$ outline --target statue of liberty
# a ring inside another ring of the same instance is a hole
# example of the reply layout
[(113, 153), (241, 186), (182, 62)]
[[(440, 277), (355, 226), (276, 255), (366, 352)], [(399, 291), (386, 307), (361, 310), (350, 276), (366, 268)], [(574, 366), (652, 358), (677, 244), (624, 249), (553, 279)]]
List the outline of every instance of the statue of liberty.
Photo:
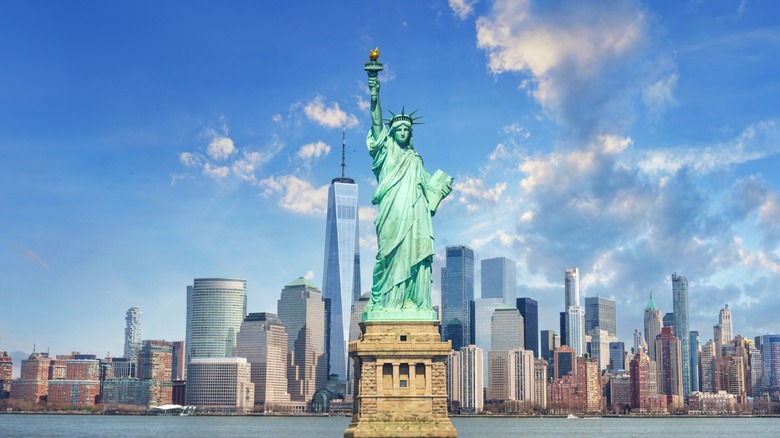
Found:
[(372, 126), (367, 135), (367, 146), (373, 161), (372, 170), (377, 179), (377, 187), (371, 202), (379, 207), (375, 222), (378, 248), (374, 270), (371, 297), (363, 313), (363, 321), (414, 320), (430, 321), (439, 319), (431, 303), (431, 287), (432, 279), (431, 266), (434, 253), (434, 241), (431, 218), (435, 213), (441, 200), (451, 192), (453, 178), (438, 169), (432, 176), (424, 169), (421, 155), (415, 150), (412, 139), (413, 126), (417, 119), (403, 110), (389, 119), (388, 128), (384, 124), (379, 98), (380, 85), (377, 74), (383, 67), (377, 60), (379, 54), (376, 48), (370, 55), (370, 61), (365, 68), (369, 75), (368, 84), (370, 89)]

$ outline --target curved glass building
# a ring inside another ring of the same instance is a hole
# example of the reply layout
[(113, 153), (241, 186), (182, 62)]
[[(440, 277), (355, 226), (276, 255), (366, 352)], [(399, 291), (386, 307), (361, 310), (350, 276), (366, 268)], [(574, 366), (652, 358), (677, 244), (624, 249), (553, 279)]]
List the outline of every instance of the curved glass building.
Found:
[(236, 343), (236, 336), (246, 315), (246, 280), (221, 278), (194, 279), (193, 285), (187, 287), (186, 349), (186, 355), (188, 364), (193, 358), (211, 358), (231, 357)]

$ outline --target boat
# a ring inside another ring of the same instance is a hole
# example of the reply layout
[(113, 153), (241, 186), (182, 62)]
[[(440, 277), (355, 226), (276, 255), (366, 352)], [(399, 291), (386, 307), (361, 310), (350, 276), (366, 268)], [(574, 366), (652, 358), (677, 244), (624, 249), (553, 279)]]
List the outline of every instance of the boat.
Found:
[(575, 415), (570, 413), (566, 418), (569, 419), (578, 419), (580, 418)]

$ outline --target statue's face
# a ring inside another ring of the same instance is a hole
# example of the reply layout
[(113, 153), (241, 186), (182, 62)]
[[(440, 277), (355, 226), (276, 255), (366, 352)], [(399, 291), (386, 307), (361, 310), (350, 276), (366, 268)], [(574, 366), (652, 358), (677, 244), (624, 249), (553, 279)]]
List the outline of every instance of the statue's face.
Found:
[(393, 136), (394, 139), (398, 145), (404, 148), (408, 146), (411, 135), (411, 129), (404, 124), (400, 124), (395, 130)]

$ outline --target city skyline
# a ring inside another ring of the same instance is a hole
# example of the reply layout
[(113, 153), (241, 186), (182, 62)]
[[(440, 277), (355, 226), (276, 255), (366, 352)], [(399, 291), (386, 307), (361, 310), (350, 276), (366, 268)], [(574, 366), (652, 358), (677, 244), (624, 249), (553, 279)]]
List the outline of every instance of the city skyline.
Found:
[[(419, 108), (427, 124), (415, 127), (415, 144), (432, 168), (447, 169), (455, 178), (455, 188), (435, 218), (434, 302), (439, 300), (439, 272), (447, 245), (464, 244), (475, 249), (475, 284), (480, 285), (479, 260), (503, 256), (517, 261), (517, 295), (539, 301), (539, 329), (558, 330), (562, 268), (579, 266), (582, 297), (599, 296), (616, 300), (618, 337), (628, 344), (651, 290), (660, 310), (673, 310), (668, 275), (677, 271), (689, 279), (689, 325), (707, 341), (721, 305), (729, 302), (735, 332), (752, 336), (780, 332), (774, 286), (780, 277), (777, 228), (780, 185), (777, 111), (778, 5), (752, 2), (670, 5), (625, 0), (609, 6), (596, 2), (524, 2), (458, 1), (385, 7), (358, 3), (345, 9), (291, 2), (267, 6), (248, 3), (214, 6), (170, 2), (157, 7), (49, 2), (11, 5), (0, 18), (2, 37), (15, 43), (3, 49), (9, 67), (0, 73), (2, 88), (0, 202), (12, 207), (3, 215), (0, 260), (6, 284), (0, 293), (10, 312), (0, 323), (3, 351), (89, 351), (116, 356), (123, 350), (122, 316), (129, 307), (142, 308), (144, 338), (184, 339), (183, 285), (198, 277), (246, 278), (248, 310), (273, 312), (280, 286), (303, 275), (320, 286), (328, 184), (339, 169), (338, 147), (344, 127), (351, 175), (360, 186), (360, 251), (370, 259), (375, 251), (370, 161), (363, 140), (369, 124), (364, 64), (369, 49), (379, 45), (385, 67), (382, 85), (387, 109)], [(370, 285), (372, 262), (361, 263), (361, 284)]]

